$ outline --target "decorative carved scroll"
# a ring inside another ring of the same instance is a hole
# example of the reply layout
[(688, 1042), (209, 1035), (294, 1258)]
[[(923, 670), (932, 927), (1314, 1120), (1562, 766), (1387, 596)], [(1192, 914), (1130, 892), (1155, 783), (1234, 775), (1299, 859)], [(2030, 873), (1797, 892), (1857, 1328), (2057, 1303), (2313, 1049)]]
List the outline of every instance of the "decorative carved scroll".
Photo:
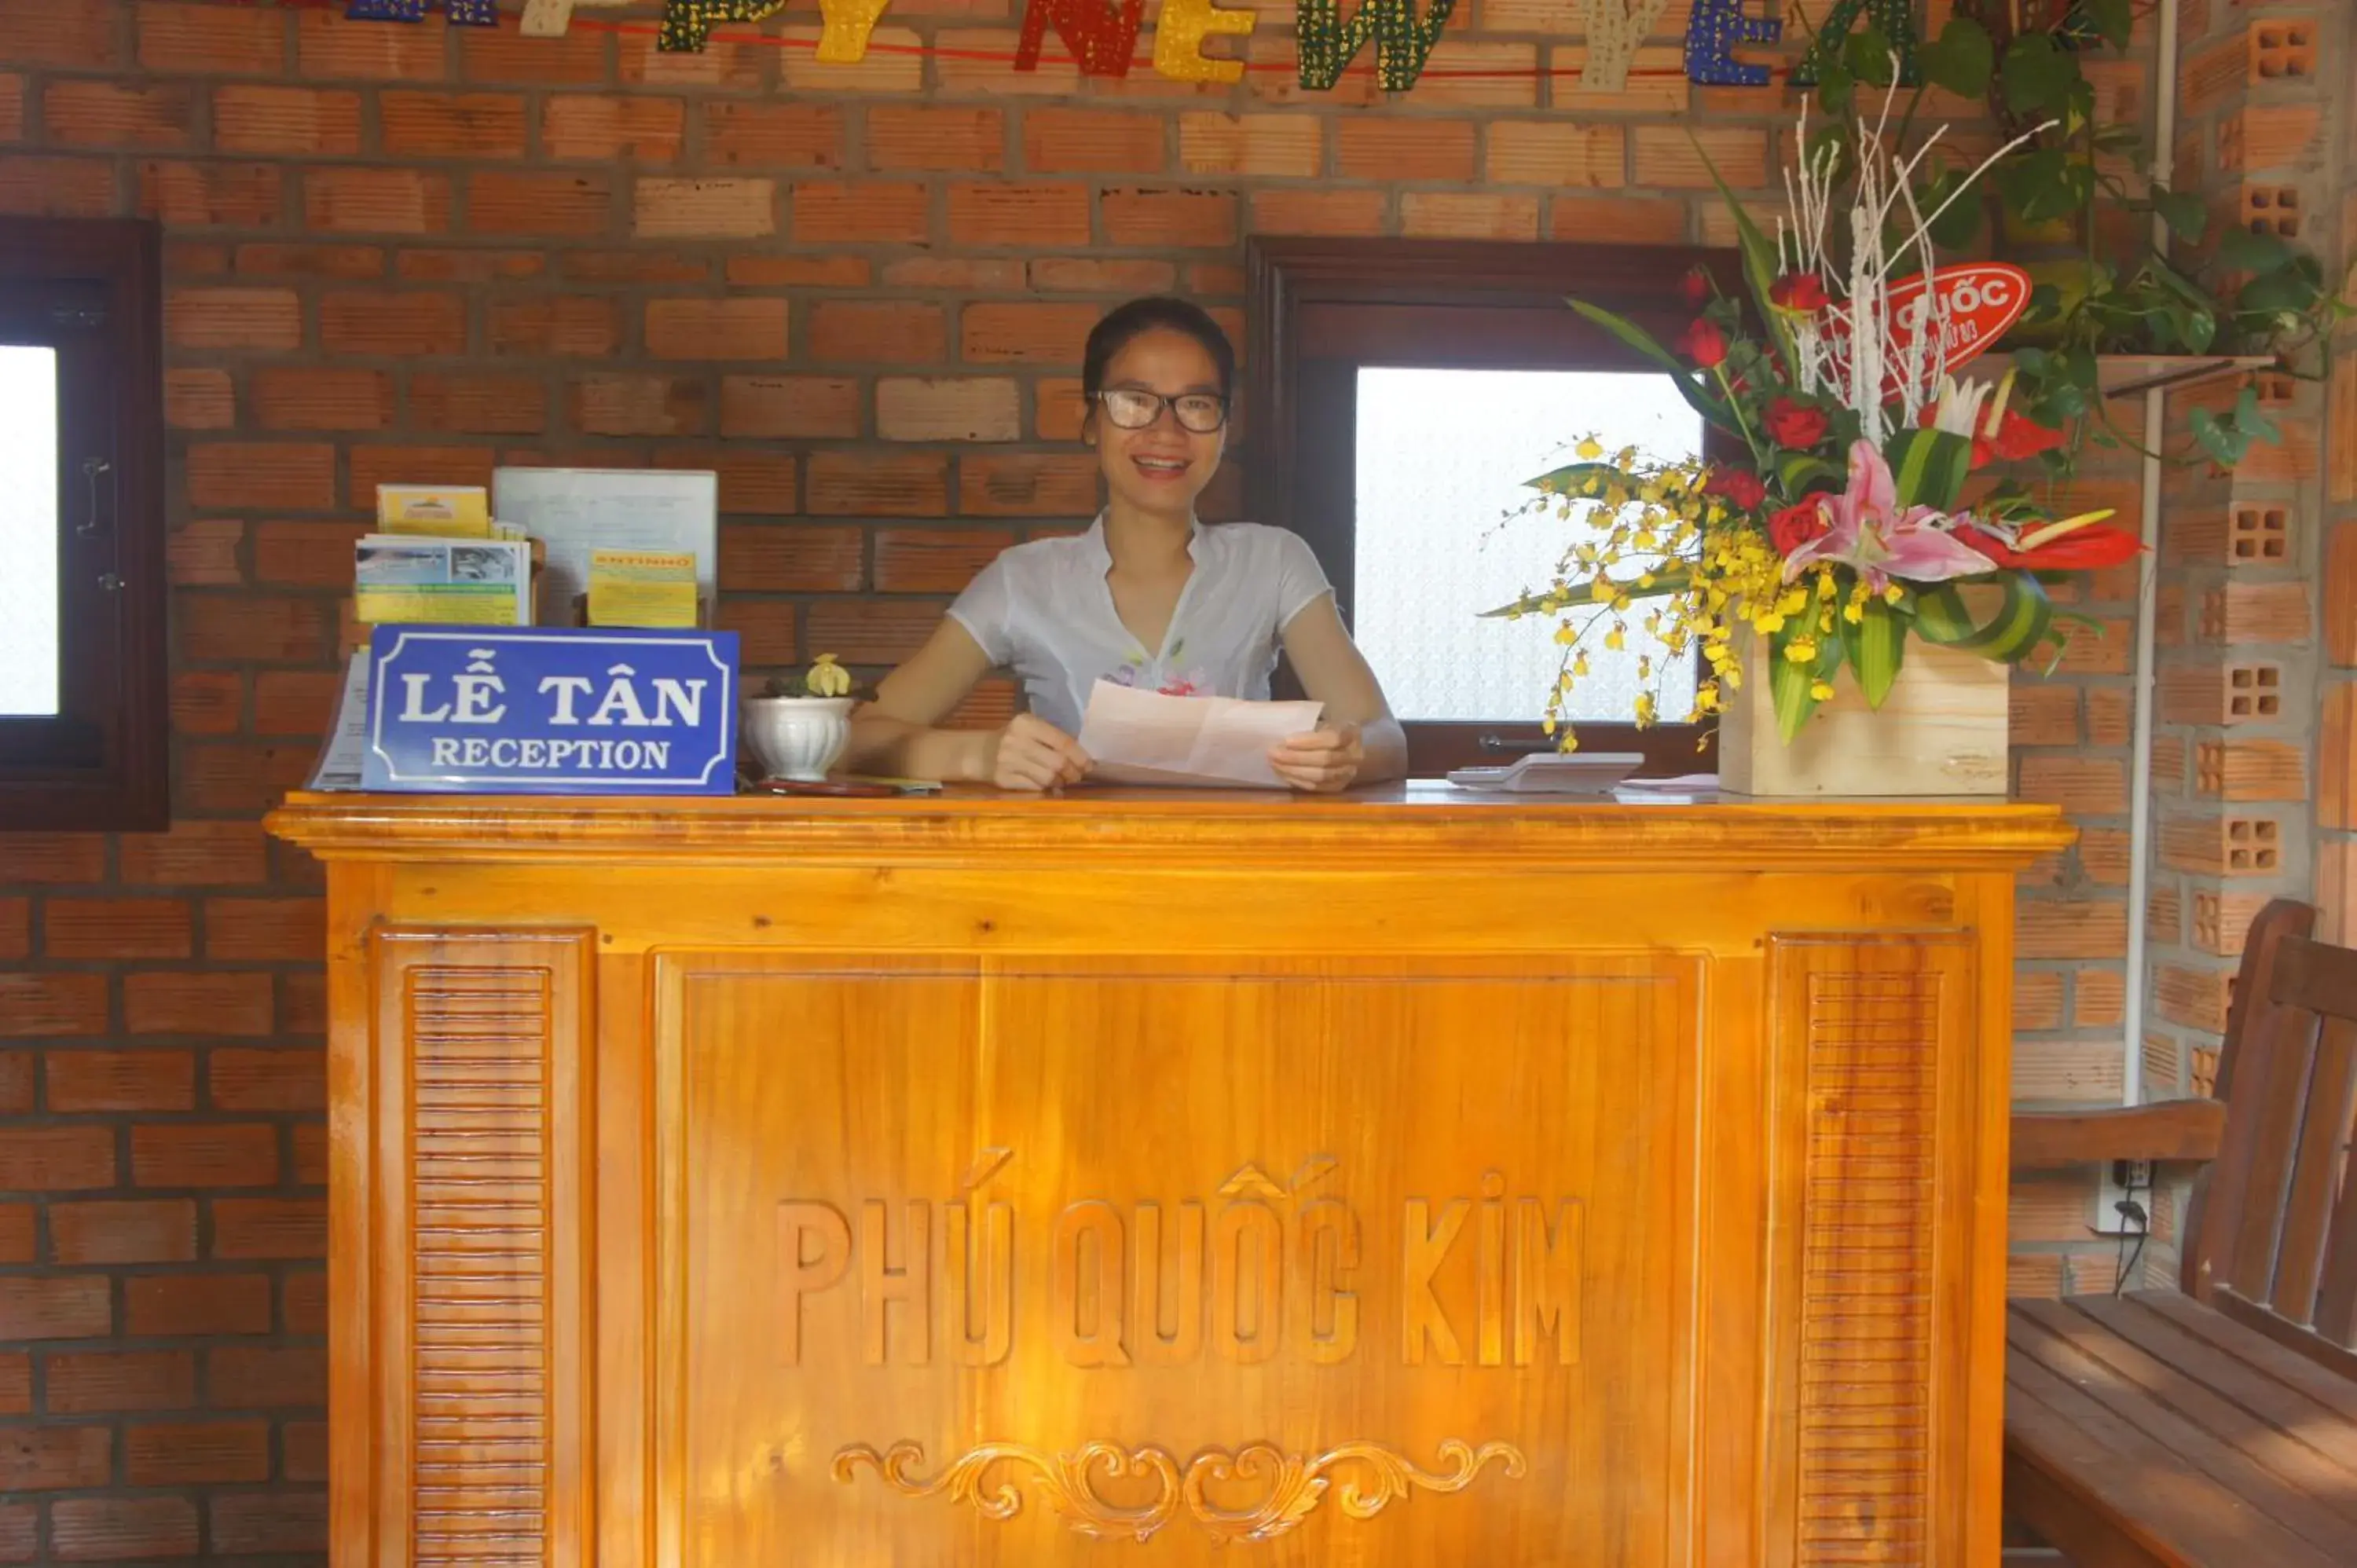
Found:
[[(1009, 1520), (1022, 1509), (1023, 1493), (1013, 1480), (985, 1486), (985, 1475), (1001, 1464), (1024, 1467), (1049, 1507), (1080, 1534), (1146, 1542), (1183, 1509), (1211, 1538), (1220, 1542), (1271, 1541), (1294, 1530), (1319, 1506), (1334, 1479), (1340, 1478), (1337, 1505), (1349, 1519), (1369, 1520), (1415, 1489), (1448, 1494), (1462, 1491), (1494, 1460), (1509, 1478), (1521, 1478), (1528, 1467), (1520, 1449), (1504, 1443), (1472, 1445), (1453, 1438), (1438, 1444), (1441, 1471), (1426, 1471), (1383, 1444), (1348, 1442), (1311, 1457), (1289, 1454), (1260, 1442), (1232, 1451), (1207, 1447), (1180, 1467), (1169, 1453), (1151, 1445), (1127, 1450), (1108, 1443), (1092, 1443), (1070, 1454), (1049, 1454), (1020, 1444), (992, 1443), (973, 1447), (931, 1480), (913, 1474), (924, 1458), (921, 1444), (902, 1440), (881, 1454), (864, 1444), (837, 1452), (831, 1467), (837, 1482), (850, 1483), (861, 1468), (873, 1468), (890, 1489), (909, 1498), (945, 1495), (994, 1520)], [(1116, 1507), (1097, 1495), (1093, 1479), (1100, 1470), (1106, 1480), (1153, 1479), (1156, 1495), (1143, 1506)], [(1226, 1508), (1208, 1495), (1212, 1486), (1260, 1486), (1265, 1475), (1265, 1496), (1249, 1508)]]

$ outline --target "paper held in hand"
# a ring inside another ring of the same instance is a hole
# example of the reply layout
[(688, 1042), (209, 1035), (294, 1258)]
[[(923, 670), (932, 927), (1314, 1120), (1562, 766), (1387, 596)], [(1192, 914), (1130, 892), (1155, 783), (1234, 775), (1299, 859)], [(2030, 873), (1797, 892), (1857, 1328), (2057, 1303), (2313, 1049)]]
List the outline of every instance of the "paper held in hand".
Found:
[(1314, 702), (1249, 702), (1232, 699), (1169, 696), (1099, 681), (1092, 690), (1078, 741), (1094, 763), (1092, 779), (1114, 784), (1284, 789), (1268, 759), (1267, 753), (1285, 739), (1317, 728), (1323, 706)]

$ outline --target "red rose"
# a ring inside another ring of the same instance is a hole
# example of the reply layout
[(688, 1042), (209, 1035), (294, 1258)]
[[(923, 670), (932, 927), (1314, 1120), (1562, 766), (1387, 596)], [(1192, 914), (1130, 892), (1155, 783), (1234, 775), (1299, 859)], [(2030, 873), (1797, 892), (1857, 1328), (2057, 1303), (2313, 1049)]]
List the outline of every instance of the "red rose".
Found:
[(1770, 303), (1781, 309), (1804, 314), (1813, 314), (1825, 308), (1829, 303), (1829, 297), (1820, 278), (1815, 274), (1791, 274), (1778, 278), (1770, 288)]
[(1821, 514), (1818, 499), (1813, 497), (1775, 512), (1769, 521), (1770, 540), (1780, 555), (1788, 557), (1803, 545), (1829, 532), (1830, 526)]
[(1766, 498), (1766, 486), (1755, 474), (1744, 469), (1715, 469), (1702, 489), (1705, 494), (1725, 499), (1739, 510), (1755, 510)]
[(1767, 412), (1765, 422), (1768, 434), (1781, 446), (1805, 450), (1815, 446), (1824, 439), (1829, 425), (1828, 416), (1820, 409), (1796, 403), (1788, 397), (1779, 396), (1772, 401)]
[(1703, 369), (1713, 369), (1725, 361), (1728, 350), (1725, 335), (1717, 326), (1706, 318), (1697, 318), (1688, 328), (1679, 343), (1679, 349)]
[(1681, 281), (1680, 291), (1686, 304), (1698, 309), (1708, 302), (1712, 292), (1712, 282), (1707, 273), (1698, 266), (1690, 270)]

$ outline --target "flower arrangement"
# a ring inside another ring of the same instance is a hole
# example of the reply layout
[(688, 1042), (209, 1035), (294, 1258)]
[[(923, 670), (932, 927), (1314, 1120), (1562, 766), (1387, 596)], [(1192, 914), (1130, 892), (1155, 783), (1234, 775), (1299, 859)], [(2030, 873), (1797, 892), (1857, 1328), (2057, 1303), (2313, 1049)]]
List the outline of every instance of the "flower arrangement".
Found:
[[(1589, 524), (1588, 535), (1564, 554), (1551, 584), (1492, 615), (1555, 617), (1565, 658), (1546, 706), (1548, 732), (1576, 745), (1560, 715), (1587, 667), (1592, 639), (1623, 650), (1633, 616), (1674, 660), (1701, 653), (1693, 721), (1721, 712), (1754, 661), (1764, 663), (1780, 735), (1789, 745), (1846, 668), (1870, 706), (1883, 704), (1914, 638), (2009, 663), (2059, 650), (2074, 618), (2058, 613), (2045, 589), (2056, 578), (2133, 559), (2140, 543), (2098, 511), (2052, 518), (2009, 466), (2061, 457), (2065, 434), (2018, 408), (2011, 373), (1993, 384), (1949, 375), (1952, 342), (1965, 332), (1971, 289), (1945, 286), (1913, 174), (1937, 135), (1906, 158), (1884, 150), (1887, 114), (1846, 145), (1798, 138), (1806, 152), (1791, 185), (1792, 220), (1770, 240), (1733, 199), (1746, 285), (1738, 296), (1699, 270), (1685, 285), (1695, 316), (1673, 352), (1632, 322), (1585, 301), (1571, 302), (1585, 317), (1668, 373), (1694, 410), (1744, 454), (1741, 461), (1661, 460), (1582, 440), (1574, 463), (1535, 479), (1534, 509)], [(1659, 723), (1660, 669), (1641, 660), (1635, 722)], [(2019, 274), (1986, 265), (1946, 270), (1990, 276)], [(1910, 261), (1920, 278), (1892, 276)]]
[(856, 683), (850, 672), (842, 667), (834, 653), (818, 655), (808, 670), (798, 677), (772, 676), (766, 682), (762, 695), (767, 698), (800, 698), (837, 699), (854, 695)]

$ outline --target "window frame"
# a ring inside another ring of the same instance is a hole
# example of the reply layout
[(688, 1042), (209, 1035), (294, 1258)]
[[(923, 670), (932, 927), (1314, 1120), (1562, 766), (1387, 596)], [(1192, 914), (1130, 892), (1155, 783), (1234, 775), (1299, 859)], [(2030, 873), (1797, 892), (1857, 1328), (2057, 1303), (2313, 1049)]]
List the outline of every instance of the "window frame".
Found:
[[(1650, 244), (1254, 237), (1247, 244), (1246, 484), (1252, 516), (1300, 533), (1334, 582), (1347, 625), (1355, 585), (1354, 464), (1357, 369), (1373, 363), (1446, 369), (1660, 370), (1566, 307), (1574, 294), (1627, 317), (1669, 343), (1695, 314), (1679, 291), (1683, 278), (1701, 265), (1730, 294), (1742, 288), (1739, 256), (1732, 248)], [(1423, 777), (1552, 746), (1534, 723), (1407, 721), (1412, 772)], [(1582, 750), (1641, 754), (1643, 775), (1660, 777), (1711, 771), (1716, 763), (1701, 750), (1708, 725), (1581, 722)], [(1544, 326), (1544, 343), (1512, 331), (1474, 330), (1451, 339), (1448, 352), (1402, 356), (1395, 342), (1378, 358), (1348, 359), (1330, 350), (1355, 329), (1374, 336), (1414, 330), (1417, 314), (1504, 325), (1516, 311)], [(1732, 456), (1723, 433), (1706, 426), (1706, 456)]]
[(55, 349), (59, 357), (58, 554), (59, 711), (56, 715), (0, 715), (0, 831), (154, 831), (169, 824), (169, 761), (160, 230), (151, 220), (0, 219), (0, 339)]

